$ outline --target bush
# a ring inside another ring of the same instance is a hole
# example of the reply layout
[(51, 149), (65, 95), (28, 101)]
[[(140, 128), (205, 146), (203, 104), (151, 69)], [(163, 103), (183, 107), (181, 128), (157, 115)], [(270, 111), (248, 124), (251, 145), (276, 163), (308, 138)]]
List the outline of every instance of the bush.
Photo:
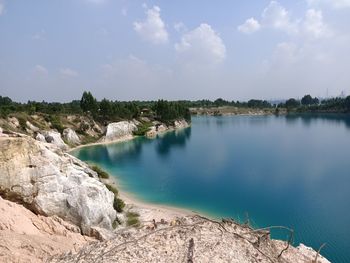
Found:
[(90, 168), (97, 173), (99, 178), (103, 179), (107, 179), (109, 178), (109, 174), (103, 170), (99, 167), (95, 165)]
[(140, 226), (139, 215), (139, 214), (135, 212), (130, 212), (129, 210), (126, 214), (127, 220), (126, 222), (127, 226), (132, 226), (136, 227)]
[(113, 206), (115, 210), (119, 213), (123, 212), (123, 210), (125, 206), (125, 205), (124, 201), (119, 198), (116, 196), (115, 195), (114, 200)]
[(115, 196), (118, 196), (118, 190), (113, 186), (109, 184), (105, 184), (106, 187), (109, 191), (113, 192)]
[(152, 123), (146, 122), (145, 123), (141, 123), (143, 124), (138, 125), (137, 130), (133, 132), (134, 135), (139, 136), (143, 136), (149, 131), (151, 126), (152, 126)]

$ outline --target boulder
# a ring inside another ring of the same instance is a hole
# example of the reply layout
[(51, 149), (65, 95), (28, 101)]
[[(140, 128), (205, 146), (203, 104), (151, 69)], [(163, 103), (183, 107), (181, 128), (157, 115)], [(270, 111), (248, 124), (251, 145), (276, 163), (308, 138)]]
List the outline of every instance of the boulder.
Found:
[(113, 207), (114, 195), (97, 178), (97, 174), (89, 168), (86, 164), (54, 147), (35, 140), (27, 136), (23, 135), (19, 137), (0, 138), (0, 147), (2, 151), (0, 158), (0, 194), (7, 199), (21, 203), (28, 208), (38, 214), (49, 216), (57, 216), (79, 226), (84, 234), (89, 235), (95, 233), (95, 227), (100, 228), (112, 229), (112, 223), (116, 217), (116, 212)]
[(133, 133), (133, 131), (137, 130), (137, 127), (134, 122), (128, 121), (123, 121), (115, 123), (111, 123), (107, 126), (107, 130), (106, 135), (104, 141), (109, 142), (127, 137), (131, 137)]
[(70, 128), (68, 128), (63, 131), (63, 136), (66, 141), (70, 144), (75, 145), (79, 145), (81, 143), (79, 138), (75, 131)]
[(41, 142), (46, 142), (45, 136), (40, 133), (37, 133), (36, 137), (34, 138), (37, 140)]
[(157, 134), (157, 130), (156, 126), (152, 126), (151, 128), (150, 126), (150, 130), (146, 132), (145, 136), (149, 138), (152, 138), (156, 136)]
[(180, 120), (178, 120), (174, 121), (174, 125), (175, 129), (187, 128), (189, 125), (186, 120), (182, 119)]
[(29, 130), (33, 132), (38, 132), (39, 130), (40, 129), (28, 121), (26, 121), (26, 125)]
[(59, 148), (64, 150), (69, 148), (68, 147), (64, 142), (61, 137), (61, 134), (59, 132), (53, 131), (44, 131), (43, 136), (44, 134), (46, 142), (56, 145)]
[(14, 129), (19, 128), (20, 125), (18, 119), (15, 117), (8, 117), (8, 123), (10, 126), (10, 127)]

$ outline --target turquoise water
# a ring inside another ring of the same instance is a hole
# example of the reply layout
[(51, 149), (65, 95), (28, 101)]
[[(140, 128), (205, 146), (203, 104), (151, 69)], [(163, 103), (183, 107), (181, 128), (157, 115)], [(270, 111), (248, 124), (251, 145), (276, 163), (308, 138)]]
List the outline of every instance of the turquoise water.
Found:
[[(231, 217), (244, 222), (247, 213), (254, 226), (259, 227), (275, 225), (283, 225), (293, 228), (296, 234), (295, 246), (300, 242), (317, 249), (323, 242), (328, 243), (321, 252), (333, 262), (350, 262), (350, 117), (346, 115), (325, 115), (321, 116), (305, 115), (295, 116), (243, 116), (221, 117), (192, 117), (192, 128), (169, 133), (155, 139), (138, 138), (129, 142), (104, 146), (86, 147), (72, 153), (80, 159), (96, 163), (118, 178), (123, 189), (134, 194), (141, 199), (154, 203), (167, 204), (190, 209), (217, 217)], [(277, 231), (272, 233), (273, 237), (287, 239), (288, 233)]]

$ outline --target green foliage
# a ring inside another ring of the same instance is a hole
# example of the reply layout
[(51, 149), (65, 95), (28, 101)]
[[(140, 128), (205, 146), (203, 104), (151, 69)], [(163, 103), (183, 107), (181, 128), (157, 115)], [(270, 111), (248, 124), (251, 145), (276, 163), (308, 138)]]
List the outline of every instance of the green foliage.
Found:
[(97, 101), (90, 92), (87, 92), (85, 90), (80, 101), (80, 106), (84, 113), (85, 112), (91, 112), (93, 115), (97, 113), (98, 107)]
[(125, 205), (124, 201), (116, 196), (115, 195), (114, 200), (113, 206), (116, 211), (120, 213), (124, 211), (123, 210), (125, 206)]
[(270, 108), (273, 106), (270, 103), (264, 100), (259, 100), (253, 99), (248, 101), (247, 106), (250, 108), (257, 108), (261, 109), (266, 108)]
[(189, 110), (183, 103), (177, 102), (169, 102), (165, 100), (158, 100), (155, 104), (153, 108), (156, 113), (156, 114), (160, 121), (167, 123), (169, 123), (177, 119), (183, 118), (188, 121), (189, 121), (191, 120), (191, 116)]
[(109, 184), (105, 184), (106, 187), (109, 191), (113, 192), (115, 196), (118, 196), (118, 190), (113, 186)]
[(289, 99), (288, 99), (285, 104), (285, 107), (288, 109), (295, 108), (299, 106), (300, 106), (300, 102), (293, 98)]
[(99, 167), (95, 165), (90, 168), (95, 171), (98, 175), (99, 178), (103, 179), (107, 179), (109, 178), (109, 174), (103, 170)]
[(307, 106), (319, 104), (319, 102), (318, 98), (314, 97), (316, 98), (312, 98), (311, 95), (306, 95), (302, 98), (301, 103), (303, 105), (307, 105)]
[(60, 117), (56, 115), (49, 115), (45, 117), (45, 121), (46, 120), (51, 123), (51, 126), (54, 130), (55, 128), (58, 132), (62, 133), (64, 129), (64, 127), (61, 122)]
[(139, 136), (143, 136), (149, 131), (151, 126), (152, 126), (152, 123), (146, 122), (144, 123), (140, 123), (142, 124), (138, 125), (137, 130), (133, 132), (134, 135)]
[(126, 214), (127, 220), (126, 222), (127, 226), (132, 226), (136, 227), (140, 226), (139, 214), (135, 212), (131, 212), (129, 210)]

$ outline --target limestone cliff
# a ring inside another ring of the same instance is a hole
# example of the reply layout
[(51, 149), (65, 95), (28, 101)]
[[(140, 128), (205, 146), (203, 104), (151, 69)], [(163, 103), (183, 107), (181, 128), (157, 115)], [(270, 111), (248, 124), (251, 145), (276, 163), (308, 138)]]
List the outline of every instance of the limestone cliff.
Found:
[(112, 223), (116, 217), (116, 213), (113, 207), (114, 196), (96, 177), (96, 173), (90, 169), (86, 164), (71, 156), (63, 152), (57, 147), (53, 145), (37, 141), (25, 135), (16, 135), (18, 136), (0, 137), (0, 194), (7, 199), (19, 202), (31, 210), (43, 215), (50, 216), (56, 215), (79, 226), (84, 234), (91, 235), (96, 232), (96, 228), (101, 228), (112, 229)]

